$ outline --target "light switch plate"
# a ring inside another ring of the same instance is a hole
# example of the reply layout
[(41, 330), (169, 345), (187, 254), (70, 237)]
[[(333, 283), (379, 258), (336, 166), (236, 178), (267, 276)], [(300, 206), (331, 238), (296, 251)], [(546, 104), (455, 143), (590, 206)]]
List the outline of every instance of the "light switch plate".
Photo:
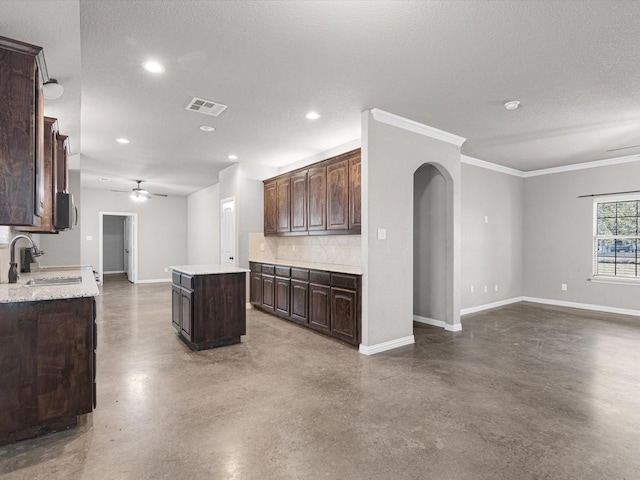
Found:
[(377, 233), (378, 240), (386, 240), (386, 229), (379, 229), (378, 228)]
[(92, 241), (92, 239), (93, 239), (91, 235), (87, 235), (86, 238), (87, 241)]

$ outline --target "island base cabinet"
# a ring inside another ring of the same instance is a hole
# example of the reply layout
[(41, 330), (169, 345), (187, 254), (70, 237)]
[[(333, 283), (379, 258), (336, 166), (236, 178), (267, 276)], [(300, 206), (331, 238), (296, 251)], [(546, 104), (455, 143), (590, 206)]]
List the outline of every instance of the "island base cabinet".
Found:
[(173, 275), (172, 296), (173, 301), (172, 316), (172, 325), (178, 330), (180, 338), (193, 350), (200, 350), (240, 343), (240, 336), (246, 334), (246, 278), (244, 272), (200, 275), (189, 275), (174, 271)]
[(82, 298), (0, 304), (0, 409), (0, 445), (68, 428), (78, 424), (78, 416), (92, 412), (95, 401), (95, 346), (96, 342), (94, 316), (95, 309), (93, 297)]

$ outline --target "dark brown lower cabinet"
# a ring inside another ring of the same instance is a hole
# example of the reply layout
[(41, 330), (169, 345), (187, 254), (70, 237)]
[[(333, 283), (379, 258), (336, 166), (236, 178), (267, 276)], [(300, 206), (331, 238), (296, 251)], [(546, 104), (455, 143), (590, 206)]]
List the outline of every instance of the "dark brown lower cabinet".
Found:
[(303, 269), (286, 266), (261, 264), (256, 262), (250, 262), (252, 274), (250, 298), (254, 307), (306, 326), (315, 330), (340, 339), (351, 344), (358, 345), (360, 341), (361, 297), (361, 276), (324, 271)]
[(0, 398), (0, 445), (68, 428), (77, 425), (79, 415), (90, 413), (95, 403), (95, 353), (97, 338), (95, 331), (95, 303), (92, 297), (43, 301), (0, 303)]
[(312, 328), (329, 333), (331, 328), (330, 321), (330, 317), (331, 307), (330, 303), (331, 295), (331, 290), (329, 286), (313, 284), (309, 285), (310, 299), (309, 326)]
[(299, 323), (306, 324), (309, 322), (308, 310), (309, 286), (308, 282), (299, 280), (291, 279), (291, 319)]
[(191, 275), (174, 271), (173, 275), (172, 296), (172, 324), (178, 331), (180, 338), (193, 350), (200, 350), (234, 344), (240, 342), (240, 336), (246, 334), (246, 277), (244, 272), (234, 273)]

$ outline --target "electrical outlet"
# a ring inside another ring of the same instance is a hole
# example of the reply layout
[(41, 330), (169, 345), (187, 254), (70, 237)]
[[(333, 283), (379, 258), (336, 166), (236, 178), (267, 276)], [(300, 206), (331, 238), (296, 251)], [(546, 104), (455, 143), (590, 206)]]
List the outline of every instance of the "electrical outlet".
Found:
[(498, 284), (495, 284), (495, 291), (498, 292)]
[(265, 249), (265, 245), (264, 243), (260, 243), (259, 249), (261, 250), (259, 251), (264, 251)]
[(164, 270), (164, 272), (168, 272), (168, 267), (165, 267)]
[(567, 291), (567, 284), (563, 283), (562, 285), (561, 283), (561, 290), (563, 291)]
[(379, 229), (378, 228), (377, 233), (378, 240), (386, 240), (386, 229)]
[(472, 284), (470, 288), (471, 293), (474, 293), (474, 287)]
[(486, 216), (484, 218), (484, 223), (487, 224), (489, 223), (489, 218), (490, 217)]
[(87, 235), (86, 238), (87, 241), (92, 241), (92, 239), (93, 239), (91, 235)]
[(488, 293), (488, 287), (486, 284), (484, 287), (484, 293)]

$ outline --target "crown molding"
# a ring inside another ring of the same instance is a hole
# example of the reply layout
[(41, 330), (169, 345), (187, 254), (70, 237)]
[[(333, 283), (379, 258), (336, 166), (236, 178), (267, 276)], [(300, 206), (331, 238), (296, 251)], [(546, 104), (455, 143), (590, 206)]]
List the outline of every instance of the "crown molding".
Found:
[(528, 172), (524, 172), (524, 178), (572, 171), (603, 167), (636, 162), (640, 161), (640, 155), (635, 154), (627, 156), (601, 160), (580, 163), (563, 166), (530, 171)]
[(409, 131), (449, 143), (459, 147), (466, 141), (466, 138), (455, 135), (448, 132), (431, 127), (409, 119), (375, 108), (370, 111), (372, 116), (376, 121), (397, 127)]
[(490, 170), (515, 176), (520, 178), (524, 178), (527, 173), (516, 169), (489, 162), (465, 155), (461, 155), (461, 162), (467, 164), (472, 165)]

